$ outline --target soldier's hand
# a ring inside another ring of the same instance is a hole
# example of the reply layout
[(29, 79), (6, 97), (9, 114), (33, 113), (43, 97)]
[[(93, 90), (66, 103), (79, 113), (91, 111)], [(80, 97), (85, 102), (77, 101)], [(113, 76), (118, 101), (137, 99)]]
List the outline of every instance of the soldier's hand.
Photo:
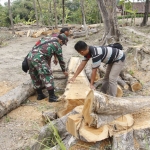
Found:
[(65, 76), (68, 76), (68, 72), (63, 72)]

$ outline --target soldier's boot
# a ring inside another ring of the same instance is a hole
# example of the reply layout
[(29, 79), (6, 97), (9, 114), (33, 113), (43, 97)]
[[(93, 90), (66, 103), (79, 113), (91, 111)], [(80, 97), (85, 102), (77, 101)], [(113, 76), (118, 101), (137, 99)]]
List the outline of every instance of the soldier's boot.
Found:
[(41, 100), (46, 98), (46, 97), (43, 93), (41, 87), (40, 89), (36, 89), (37, 95), (37, 100)]
[(58, 102), (58, 97), (55, 95), (54, 90), (53, 88), (52, 90), (48, 90), (49, 96), (49, 102)]

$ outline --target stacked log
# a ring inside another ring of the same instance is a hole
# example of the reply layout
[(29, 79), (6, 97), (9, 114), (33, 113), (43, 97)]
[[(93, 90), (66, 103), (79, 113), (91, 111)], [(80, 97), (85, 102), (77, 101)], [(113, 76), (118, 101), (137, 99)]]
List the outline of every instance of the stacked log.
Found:
[[(75, 83), (68, 83), (66, 87), (65, 92), (63, 95), (63, 96), (65, 100), (65, 105), (63, 109), (56, 114), (60, 117), (61, 117), (65, 115), (75, 108), (76, 106), (83, 105), (84, 103), (84, 101), (89, 91), (90, 91), (89, 82), (84, 71), (84, 69), (78, 76), (74, 82)], [(80, 63), (80, 58), (78, 57), (71, 57), (68, 68), (68, 80), (73, 76), (76, 70)]]
[[(78, 139), (79, 139), (86, 142), (94, 142), (101, 141), (109, 137), (113, 137), (114, 142), (115, 140), (115, 145), (113, 142), (113, 145), (116, 149), (117, 143), (115, 139), (120, 138), (118, 142), (120, 143), (122, 147), (124, 147), (122, 142), (124, 137), (128, 136), (129, 133), (130, 135), (130, 131), (134, 129), (134, 133), (131, 133), (134, 138), (132, 138), (130, 142), (135, 138), (140, 139), (134, 134), (138, 132), (142, 132), (144, 129), (148, 131), (150, 128), (150, 122), (149, 118), (148, 121), (143, 119), (144, 123), (143, 126), (139, 127), (139, 122), (135, 120), (134, 122), (134, 114), (133, 116), (129, 114), (147, 107), (150, 107), (150, 97), (134, 97), (125, 99), (121, 98), (112, 97), (95, 91), (90, 91), (84, 104), (82, 113), (81, 114), (73, 115), (68, 116), (68, 121), (67, 119), (66, 127), (67, 131)], [(150, 131), (145, 134), (149, 135)], [(134, 146), (134, 143), (132, 143), (132, 146)]]

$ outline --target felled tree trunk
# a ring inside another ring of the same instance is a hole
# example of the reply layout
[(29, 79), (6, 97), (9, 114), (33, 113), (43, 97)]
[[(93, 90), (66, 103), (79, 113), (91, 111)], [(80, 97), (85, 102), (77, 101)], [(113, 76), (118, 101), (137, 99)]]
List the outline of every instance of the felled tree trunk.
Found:
[[(85, 104), (84, 103), (84, 101), (89, 91), (90, 91), (89, 82), (84, 71), (84, 69), (78, 76), (74, 82), (72, 83), (67, 83), (67, 85), (63, 96), (65, 100), (65, 104), (63, 109), (57, 113), (58, 117), (61, 117), (68, 113), (72, 110), (77, 106)], [(70, 60), (68, 68), (69, 76), (68, 74), (68, 79), (70, 79), (74, 74), (76, 70), (80, 63), (80, 58), (78, 57), (72, 57)]]
[(121, 76), (124, 80), (128, 81), (128, 82), (130, 86), (132, 91), (134, 92), (142, 89), (142, 86), (140, 82), (135, 78), (131, 76), (131, 75), (124, 72), (121, 72)]
[[(68, 116), (68, 117), (67, 121), (66, 126), (67, 131), (77, 138), (78, 139), (79, 139), (86, 142), (94, 142), (101, 141), (105, 139), (114, 134), (114, 132), (127, 129), (133, 125), (133, 119), (132, 115), (128, 115), (130, 114), (121, 117), (116, 120), (115, 120), (112, 122), (102, 126), (103, 127), (98, 128), (90, 127), (86, 124), (83, 117), (81, 113), (80, 114), (76, 114)], [(84, 106), (80, 107), (83, 108), (83, 107)]]
[[(77, 32), (73, 32), (73, 38), (78, 38), (86, 36), (86, 31), (82, 31), (78, 32), (76, 31)], [(88, 33), (90, 34), (94, 34), (98, 32), (100, 30), (96, 29), (89, 29)]]
[(34, 92), (33, 86), (31, 81), (28, 81), (15, 88), (9, 92), (2, 96), (0, 96), (0, 118), (12, 110), (18, 107), (18, 105), (19, 107), (21, 103), (25, 102), (26, 99), (33, 94), (34, 94), (35, 90)]
[(62, 117), (55, 120), (41, 128), (40, 132), (38, 136), (38, 140), (35, 142), (31, 148), (31, 150), (40, 150), (44, 148), (45, 147), (44, 145), (47, 139), (48, 138), (53, 135), (53, 130), (52, 125), (57, 129), (58, 133), (60, 136), (62, 140), (66, 138), (69, 134), (66, 129), (66, 124), (68, 116), (71, 115), (81, 113), (80, 107), (78, 107), (76, 108), (69, 113)]
[(113, 141), (112, 145), (113, 145), (112, 149), (117, 150), (135, 150), (134, 143), (133, 134), (133, 130), (125, 132), (122, 134), (115, 134), (113, 137)]
[(106, 95), (103, 94), (96, 91), (90, 91), (84, 103), (83, 114), (85, 122), (90, 127), (94, 127), (98, 128), (106, 124), (111, 122), (117, 118), (118, 118), (123, 115), (134, 112), (143, 108), (150, 106), (150, 97), (139, 97), (125, 98), (127, 99), (113, 97)]

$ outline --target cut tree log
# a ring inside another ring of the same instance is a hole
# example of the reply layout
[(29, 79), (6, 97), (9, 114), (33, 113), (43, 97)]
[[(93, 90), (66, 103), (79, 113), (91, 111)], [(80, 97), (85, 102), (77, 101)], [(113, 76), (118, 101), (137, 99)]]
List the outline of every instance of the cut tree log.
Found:
[(84, 118), (83, 119), (82, 114), (74, 114), (76, 115), (72, 115), (68, 116), (67, 122), (66, 124), (66, 128), (69, 133), (78, 139), (79, 139), (86, 142), (94, 142), (101, 141), (105, 139), (114, 134), (114, 132), (122, 130), (126, 130), (127, 129), (133, 125), (133, 119), (132, 115), (128, 115), (130, 114), (121, 117), (114, 121), (109, 124), (107, 124), (99, 128), (89, 127), (86, 123), (85, 125)]
[(128, 90), (129, 88), (128, 84), (126, 84), (124, 80), (122, 80), (120, 76), (119, 76), (117, 80), (117, 82), (123, 89)]
[(135, 78), (129, 74), (124, 72), (123, 70), (120, 75), (121, 75), (121, 76), (124, 80), (128, 81), (128, 83), (130, 86), (132, 91), (134, 92), (142, 89), (142, 86), (140, 82)]
[[(119, 76), (117, 80), (117, 82), (123, 89), (127, 90), (129, 87), (127, 83), (125, 83), (125, 80), (124, 82), (120, 76)], [(106, 72), (106, 68), (104, 68), (104, 65), (102, 65), (99, 67), (99, 71), (105, 74)]]
[(87, 96), (87, 97), (84, 103), (83, 114), (85, 122), (90, 127), (94, 127), (98, 128), (104, 125), (109, 123), (123, 115), (127, 114), (132, 113), (143, 108), (150, 106), (150, 97), (133, 97), (124, 99), (122, 98), (118, 98), (107, 95), (105, 95), (99, 92), (91, 90)]
[[(81, 32), (77, 31), (79, 32), (76, 31), (74, 32), (73, 33), (73, 38), (78, 38), (86, 36), (86, 31), (79, 31)], [(99, 30), (95, 28), (96, 29), (90, 29), (88, 30), (89, 34), (94, 34), (99, 32)]]
[(32, 145), (31, 150), (40, 150), (44, 148), (46, 146), (44, 146), (47, 139), (48, 138), (51, 136), (53, 136), (53, 130), (52, 125), (57, 129), (58, 133), (62, 140), (66, 138), (66, 136), (70, 135), (69, 134), (66, 129), (66, 124), (68, 116), (71, 115), (81, 113), (81, 108), (79, 107), (77, 107), (74, 109), (69, 113), (62, 117), (55, 120), (41, 128), (40, 132), (38, 136), (38, 140)]
[(47, 112), (43, 112), (42, 115), (43, 122), (45, 122), (45, 123), (49, 121), (49, 120), (52, 121), (56, 119), (57, 119), (57, 112), (51, 111), (45, 111)]
[(26, 101), (29, 96), (33, 95), (35, 91), (34, 91), (32, 82), (31, 81), (31, 80), (28, 81), (15, 88), (4, 95), (2, 96), (0, 96), (0, 118), (11, 111), (12, 110), (16, 108), (21, 104)]
[(113, 137), (113, 142), (112, 147), (113, 145), (112, 149), (117, 150), (135, 150), (134, 145), (133, 130), (129, 130), (131, 131), (125, 131), (124, 134), (119, 133), (121, 134), (115, 134)]
[(19, 31), (15, 32), (16, 35), (23, 36), (25, 33), (25, 31)]
[[(89, 82), (84, 71), (84, 69), (78, 76), (74, 82), (72, 83), (67, 83), (67, 84), (64, 95), (65, 99), (65, 104), (64, 109), (63, 109), (57, 113), (58, 117), (61, 117), (68, 113), (72, 110), (77, 106), (85, 104), (84, 103), (84, 101), (89, 91), (90, 91)], [(78, 57), (71, 57), (68, 68), (69, 76), (68, 74), (68, 79), (70, 79), (74, 74), (76, 70), (80, 63), (80, 58)]]
[(44, 28), (37, 31), (37, 32), (31, 35), (31, 37), (36, 38), (42, 35), (43, 32), (46, 31), (46, 28)]
[(27, 37), (30, 37), (31, 35), (31, 30), (28, 30), (27, 35)]

